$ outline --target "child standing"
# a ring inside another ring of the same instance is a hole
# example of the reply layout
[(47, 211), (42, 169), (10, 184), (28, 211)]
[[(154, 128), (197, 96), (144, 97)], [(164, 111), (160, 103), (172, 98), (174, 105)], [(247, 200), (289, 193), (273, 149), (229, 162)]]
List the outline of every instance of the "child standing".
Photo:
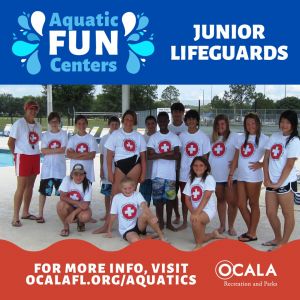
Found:
[(76, 134), (70, 138), (67, 147), (67, 157), (71, 159), (70, 164), (70, 168), (72, 169), (74, 165), (79, 163), (83, 165), (86, 172), (86, 177), (91, 183), (95, 181), (94, 166), (93, 161), (95, 157), (98, 150), (98, 144), (93, 136), (86, 132), (86, 130), (88, 123), (86, 116), (82, 115), (78, 115), (75, 119), (75, 125), (77, 130), (77, 134)]
[(44, 206), (45, 206), (46, 197), (52, 195), (53, 188), (55, 188), (55, 195), (59, 197), (59, 192), (58, 190), (63, 178), (66, 176), (66, 169), (65, 152), (68, 140), (67, 132), (60, 129), (60, 124), (61, 120), (59, 114), (56, 112), (51, 112), (48, 117), (48, 123), (50, 126), (50, 130), (42, 134), (41, 145), (41, 151), (44, 156), (41, 172), (41, 178), (39, 190), (40, 195), (39, 198), (39, 216), (37, 219), (37, 223), (46, 223), (43, 215)]
[[(281, 131), (273, 134), (272, 135), (266, 147), (266, 151), (264, 159), (264, 181), (266, 188), (266, 210), (269, 221), (274, 232), (275, 237), (273, 240), (263, 243), (264, 246), (273, 246), (274, 248), (278, 248), (287, 243), (293, 231), (295, 225), (294, 208), (294, 196), (293, 192), (297, 192), (297, 179), (296, 170), (294, 166), (295, 162), (300, 155), (300, 141), (297, 128), (298, 126), (298, 120), (297, 113), (291, 110), (287, 110), (282, 113), (279, 120), (279, 127)], [(283, 234), (282, 236), (280, 219), (278, 217), (278, 209), (280, 205), (284, 219), (284, 227)]]
[(215, 191), (216, 184), (214, 178), (210, 174), (210, 166), (206, 158), (197, 156), (193, 160), (190, 169), (190, 178), (185, 187), (183, 192), (186, 196), (185, 198), (186, 204), (191, 214), (191, 224), (196, 244), (194, 250), (202, 247), (203, 243), (207, 242), (212, 239), (221, 239), (226, 238), (216, 230), (207, 234), (205, 232), (206, 225), (212, 220), (216, 213), (216, 202), (213, 194)]
[(75, 164), (72, 169), (70, 176), (66, 176), (63, 180), (61, 185), (59, 189), (60, 193), (60, 200), (57, 205), (57, 212), (62, 222), (64, 227), (61, 231), (60, 235), (64, 237), (69, 236), (69, 225), (75, 221), (77, 221), (77, 229), (79, 233), (85, 231), (85, 223), (88, 223), (90, 221), (92, 214), (91, 210), (89, 206), (92, 199), (92, 187), (86, 176), (86, 173), (82, 164)]
[(185, 203), (185, 197), (183, 193), (184, 188), (189, 178), (190, 167), (194, 157), (199, 156), (204, 156), (207, 160), (210, 149), (210, 141), (207, 135), (199, 129), (199, 125), (200, 119), (198, 112), (194, 110), (189, 110), (186, 114), (184, 118), (185, 122), (188, 126), (188, 130), (180, 134), (179, 138), (181, 142), (181, 158), (180, 169), (179, 182), (181, 193), (183, 224), (177, 230), (182, 230), (187, 228), (187, 223), (188, 209)]
[(164, 236), (159, 227), (157, 222), (157, 218), (151, 211), (148, 207), (147, 203), (143, 197), (140, 193), (135, 191), (136, 186), (136, 182), (129, 178), (126, 177), (122, 179), (120, 186), (122, 192), (116, 195), (115, 195), (112, 202), (110, 219), (106, 236), (107, 237), (112, 238), (112, 227), (114, 222), (118, 217), (119, 225), (119, 231), (124, 240), (128, 241), (130, 243), (136, 242), (140, 240), (140, 235), (146, 235), (146, 229), (148, 225), (153, 229), (158, 236), (160, 240), (165, 240)]
[[(148, 207), (150, 206), (152, 195), (152, 179), (151, 181), (152, 169), (153, 161), (148, 159), (147, 158), (146, 173), (145, 181), (144, 182), (140, 184), (140, 192), (146, 201), (147, 201)], [(157, 122), (155, 117), (153, 116), (147, 116), (145, 120), (146, 131), (145, 132), (144, 136), (146, 144), (147, 144), (149, 140), (151, 135), (152, 135), (157, 132), (156, 131)]]
[[(113, 116), (109, 118), (108, 123), (109, 129), (109, 133), (105, 135), (102, 137), (99, 145), (100, 155), (100, 176), (102, 184), (101, 185), (101, 194), (103, 194), (105, 198), (105, 208), (106, 212), (104, 217), (100, 219), (105, 221), (109, 214), (111, 198), (112, 184), (108, 179), (107, 160), (107, 150), (104, 146), (106, 142), (109, 137), (114, 131), (119, 129), (120, 125), (120, 121), (118, 117), (114, 116)], [(114, 173), (114, 162), (112, 162), (112, 167)]]
[(157, 120), (160, 130), (151, 136), (147, 145), (148, 151), (148, 159), (153, 160), (152, 179), (152, 195), (154, 204), (156, 207), (156, 212), (159, 222), (160, 228), (164, 229), (164, 219), (163, 217), (164, 205), (166, 202), (167, 210), (167, 228), (173, 231), (177, 230), (172, 224), (172, 210), (174, 209), (176, 194), (176, 162), (180, 157), (180, 140), (176, 135), (168, 130), (169, 118), (168, 114), (165, 112), (160, 112), (158, 115)]

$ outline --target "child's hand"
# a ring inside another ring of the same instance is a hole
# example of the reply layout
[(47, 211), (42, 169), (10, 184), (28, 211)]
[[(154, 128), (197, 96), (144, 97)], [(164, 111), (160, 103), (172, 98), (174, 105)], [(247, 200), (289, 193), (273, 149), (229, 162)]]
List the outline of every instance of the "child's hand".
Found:
[(108, 232), (103, 236), (106, 238), (113, 238), (112, 232)]
[(74, 214), (71, 213), (70, 216), (69, 214), (65, 220), (66, 223), (68, 224), (72, 224), (74, 221), (74, 216), (75, 218)]
[(199, 221), (199, 215), (195, 213), (192, 213), (190, 219), (191, 219), (191, 223), (198, 223)]

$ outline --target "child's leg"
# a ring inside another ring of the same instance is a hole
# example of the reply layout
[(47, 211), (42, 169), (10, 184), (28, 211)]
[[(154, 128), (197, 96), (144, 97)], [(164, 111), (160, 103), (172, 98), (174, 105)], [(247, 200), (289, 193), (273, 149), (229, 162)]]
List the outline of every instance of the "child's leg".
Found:
[(220, 226), (218, 230), (221, 235), (226, 229), (226, 215), (227, 207), (225, 199), (224, 190), (225, 190), (223, 182), (218, 184), (216, 184), (216, 189), (217, 205), (217, 209), (220, 222)]
[(156, 215), (158, 219), (159, 226), (161, 230), (164, 229), (164, 219), (163, 214), (164, 216), (164, 203), (161, 199), (160, 201), (157, 201), (155, 205), (156, 209)]
[(175, 220), (172, 222), (175, 224), (179, 224), (180, 222), (179, 204), (178, 196), (179, 186), (179, 172), (180, 168), (176, 169), (176, 196), (174, 206)]
[(15, 226), (21, 226), (19, 215), (20, 210), (23, 199), (23, 193), (24, 193), (27, 182), (27, 177), (23, 176), (18, 176), (17, 179), (17, 188), (14, 195), (14, 213), (12, 223)]
[[(225, 199), (228, 205), (228, 231), (229, 235), (235, 236), (236, 234), (236, 232), (234, 228), (234, 224), (237, 214), (238, 207), (237, 204), (237, 185), (235, 182), (230, 190), (226, 184), (225, 191)], [(221, 233), (223, 232), (218, 231)]]
[(167, 217), (167, 221), (166, 228), (172, 231), (177, 231), (177, 227), (176, 229), (172, 224), (172, 212), (176, 204), (176, 200), (175, 202), (176, 196), (176, 182), (171, 180), (164, 180), (163, 193), (163, 198), (167, 200), (166, 205)]
[(133, 232), (128, 232), (126, 235), (126, 240), (131, 244), (136, 242), (140, 240), (140, 239), (139, 235), (135, 232), (131, 231)]
[(293, 231), (295, 226), (294, 209), (294, 195), (291, 191), (285, 194), (278, 195), (279, 201), (279, 203), (282, 209), (282, 213), (284, 217), (284, 224), (283, 237), (280, 243), (281, 244), (285, 244), (288, 242)]
[(90, 208), (86, 209), (88, 210), (81, 211), (78, 215), (78, 218), (79, 222), (84, 223), (88, 223), (90, 220), (92, 216), (92, 212)]
[(23, 196), (24, 200), (23, 207), (23, 212), (22, 216), (25, 217), (30, 215), (29, 209), (32, 198), (34, 184), (36, 179), (36, 175), (32, 175), (27, 178), (27, 184), (26, 184)]
[(164, 240), (164, 236), (160, 228), (156, 218), (155, 217), (152, 213), (153, 212), (146, 213), (148, 212), (143, 211), (143, 213), (139, 216), (138, 221), (138, 227), (141, 232), (144, 232), (146, 229), (148, 224), (155, 232), (156, 232), (161, 240)]
[(39, 196), (39, 217), (37, 218), (41, 218), (39, 219), (43, 218), (43, 212), (46, 200), (46, 196), (41, 194)]
[[(247, 197), (245, 185), (247, 183), (240, 181), (238, 181), (237, 184), (238, 206), (238, 207), (245, 222), (248, 229), (249, 231), (250, 223), (250, 212), (247, 205)], [(248, 234), (248, 231), (247, 232)]]
[(246, 185), (246, 190), (249, 201), (249, 205), (251, 210), (250, 217), (250, 226), (248, 231), (248, 235), (255, 238), (258, 225), (260, 217), (259, 198), (261, 189), (261, 186), (262, 182), (252, 183), (247, 182)]
[(281, 223), (279, 218), (278, 215), (279, 202), (278, 197), (276, 192), (266, 192), (265, 195), (266, 209), (266, 213), (269, 221), (274, 233), (275, 237), (274, 239), (268, 242), (265, 242), (264, 245), (269, 246), (276, 245), (282, 240), (281, 227)]
[(166, 206), (167, 218), (166, 228), (172, 231), (177, 231), (177, 230), (172, 224), (172, 212), (174, 208), (176, 203), (175, 199), (173, 200), (167, 200)]
[(188, 213), (188, 209), (185, 203), (185, 194), (184, 196), (183, 191), (185, 187), (186, 183), (184, 182), (180, 182), (179, 185), (181, 193), (181, 197), (182, 211), (183, 221), (182, 225), (177, 228), (177, 230), (183, 230), (187, 228), (187, 221)]
[(64, 231), (66, 235), (69, 231), (69, 225), (66, 221), (67, 217), (73, 212), (74, 208), (69, 204), (63, 201), (59, 201), (57, 204), (57, 213), (62, 222), (64, 227), (61, 233), (62, 236), (63, 231)]

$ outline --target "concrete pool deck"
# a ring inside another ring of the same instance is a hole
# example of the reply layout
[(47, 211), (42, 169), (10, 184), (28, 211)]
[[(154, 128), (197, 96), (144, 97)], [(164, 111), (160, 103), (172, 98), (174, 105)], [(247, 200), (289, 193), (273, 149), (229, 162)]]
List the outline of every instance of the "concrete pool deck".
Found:
[[(35, 251), (43, 249), (58, 241), (66, 239), (81, 239), (93, 244), (97, 247), (109, 251), (113, 251), (123, 248), (128, 244), (118, 235), (116, 223), (114, 227), (114, 238), (108, 239), (101, 235), (95, 235), (91, 232), (104, 223), (100, 221), (94, 224), (90, 223), (86, 225), (86, 232), (77, 232), (75, 223), (71, 225), (69, 237), (64, 238), (59, 235), (62, 225), (56, 213), (56, 204), (59, 198), (53, 196), (48, 198), (45, 207), (46, 224), (38, 224), (34, 221), (22, 220), (23, 226), (19, 228), (11, 227), (11, 221), (13, 210), (13, 196), (15, 191), (16, 181), (14, 167), (1, 167), (0, 170), (1, 181), (0, 186), (1, 195), (0, 208), (0, 239), (10, 241), (24, 249)], [(257, 232), (258, 240), (247, 244), (252, 247), (259, 250), (266, 251), (269, 247), (263, 247), (260, 243), (273, 239), (273, 234), (265, 213), (265, 202), (264, 204), (265, 189), (262, 188), (260, 199), (261, 216)], [(165, 234), (173, 246), (181, 250), (191, 250), (194, 246), (194, 241), (190, 224), (187, 229), (179, 232), (172, 232), (165, 229)], [(93, 213), (93, 217), (98, 220), (104, 215), (104, 198), (100, 193), (100, 183), (98, 179), (93, 185), (93, 200), (91, 205)], [(291, 240), (300, 239), (300, 206), (295, 206), (295, 213), (296, 225)], [(38, 210), (38, 198), (39, 176), (35, 184), (31, 207), (31, 213), (37, 214)], [(239, 212), (235, 227), (239, 235), (245, 231), (246, 227)], [(218, 227), (218, 217), (215, 217), (211, 223), (207, 227), (207, 232)], [(94, 161), (97, 179), (100, 167), (99, 154)], [(4, 138), (0, 138), (0, 150), (5, 144)], [(67, 160), (67, 172), (69, 172), (69, 163)], [(297, 166), (300, 170), (300, 162), (297, 160)], [(279, 212), (280, 219), (282, 220), (281, 212)]]

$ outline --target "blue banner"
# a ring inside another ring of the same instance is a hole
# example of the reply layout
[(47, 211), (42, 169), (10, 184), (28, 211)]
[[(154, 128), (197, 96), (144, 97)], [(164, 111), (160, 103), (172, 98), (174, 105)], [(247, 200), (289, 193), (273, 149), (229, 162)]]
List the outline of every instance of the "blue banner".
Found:
[(273, 1), (194, 1), (188, 0), (180, 2), (170, 1), (91, 1), (11, 1), (6, 2), (0, 13), (0, 61), (1, 69), (0, 84), (154, 84), (226, 84), (230, 83), (251, 84), (299, 84), (300, 54), (299, 31), (300, 27), (299, 2), (287, 0), (279, 4)]

